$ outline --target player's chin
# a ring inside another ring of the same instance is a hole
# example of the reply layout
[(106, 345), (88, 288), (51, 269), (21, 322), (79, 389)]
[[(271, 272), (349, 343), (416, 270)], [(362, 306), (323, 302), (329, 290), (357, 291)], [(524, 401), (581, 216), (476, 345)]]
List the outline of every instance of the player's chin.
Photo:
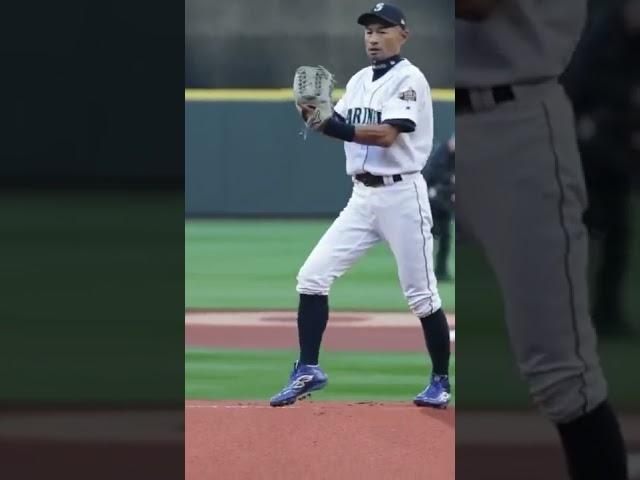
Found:
[(367, 55), (370, 59), (375, 60), (376, 60), (380, 59), (382, 55), (382, 51), (378, 50), (367, 50)]

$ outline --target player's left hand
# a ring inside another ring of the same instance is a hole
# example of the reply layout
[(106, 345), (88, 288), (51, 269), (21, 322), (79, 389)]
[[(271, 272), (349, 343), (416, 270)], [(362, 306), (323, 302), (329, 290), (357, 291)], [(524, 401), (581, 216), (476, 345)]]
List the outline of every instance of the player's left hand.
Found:
[(303, 117), (307, 126), (312, 129), (318, 131), (322, 130), (326, 121), (333, 116), (333, 109), (331, 101), (331, 97), (334, 83), (335, 83), (333, 75), (325, 68), (321, 66), (301, 66), (296, 71), (293, 84), (293, 91), (296, 107)]

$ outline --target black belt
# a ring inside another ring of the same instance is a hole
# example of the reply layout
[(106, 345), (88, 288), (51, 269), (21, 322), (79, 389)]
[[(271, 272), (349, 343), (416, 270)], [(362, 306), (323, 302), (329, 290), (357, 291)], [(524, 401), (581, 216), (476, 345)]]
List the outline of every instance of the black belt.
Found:
[[(472, 112), (478, 110), (472, 105), (470, 90), (465, 88), (455, 88), (455, 103), (456, 113)], [(510, 85), (501, 85), (487, 88), (491, 93), (493, 100), (496, 105), (507, 101), (515, 100), (515, 95), (513, 89)]]
[[(372, 187), (376, 187), (384, 185), (384, 176), (377, 176), (367, 172), (364, 173), (358, 174), (355, 175), (355, 179), (360, 182), (367, 186)], [(394, 183), (402, 181), (402, 175), (396, 174), (392, 176)]]

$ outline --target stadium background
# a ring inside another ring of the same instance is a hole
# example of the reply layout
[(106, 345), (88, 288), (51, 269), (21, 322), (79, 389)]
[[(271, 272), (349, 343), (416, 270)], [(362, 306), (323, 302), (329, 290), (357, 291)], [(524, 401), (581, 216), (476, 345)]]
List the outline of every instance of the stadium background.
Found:
[[(199, 0), (186, 1), (185, 100), (185, 307), (188, 312), (208, 310), (296, 310), (295, 274), (316, 242), (349, 198), (351, 181), (344, 173), (344, 155), (341, 143), (313, 135), (305, 142), (299, 134), (301, 127), (289, 89), (295, 69), (302, 64), (323, 64), (337, 76), (337, 97), (351, 75), (368, 63), (364, 53), (361, 29), (354, 20), (373, 5), (368, 1), (341, 2), (334, 0), (322, 3), (283, 1), (246, 1), (222, 6)], [(290, 350), (242, 350), (186, 347), (186, 399), (250, 399), (266, 401), (284, 382), (290, 364), (297, 356), (295, 343)], [(313, 396), (318, 399), (410, 400), (423, 386), (427, 378), (424, 352), (358, 352), (327, 352), (321, 360), (332, 375), (333, 387)], [(435, 116), (435, 144), (446, 141), (454, 130), (453, 79), (453, 13), (448, 1), (437, 1), (424, 8), (419, 0), (399, 2), (409, 20), (412, 38), (403, 54), (423, 70), (433, 89)], [(398, 283), (393, 257), (383, 244), (371, 250), (352, 270), (336, 282), (330, 298), (332, 311), (409, 311)], [(455, 312), (455, 285), (451, 282), (441, 286), (446, 311)], [(262, 377), (258, 383), (249, 379), (258, 364)], [(451, 271), (455, 271), (455, 255), (451, 257)], [(416, 336), (422, 336), (416, 319)]]

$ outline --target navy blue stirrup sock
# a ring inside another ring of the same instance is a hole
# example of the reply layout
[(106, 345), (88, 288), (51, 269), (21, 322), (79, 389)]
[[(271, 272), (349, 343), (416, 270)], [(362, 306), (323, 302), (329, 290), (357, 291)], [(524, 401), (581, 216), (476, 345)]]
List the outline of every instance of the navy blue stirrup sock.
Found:
[(446, 317), (442, 309), (438, 309), (437, 311), (427, 316), (420, 318), (427, 348), (430, 356), (433, 367), (433, 373), (439, 375), (448, 375), (449, 369), (450, 347), (450, 342), (449, 329)]
[(328, 321), (328, 297), (325, 295), (314, 295), (300, 294), (297, 322), (300, 351), (300, 356), (299, 360), (301, 364), (309, 364), (313, 365), (318, 364), (319, 353), (323, 335)]

